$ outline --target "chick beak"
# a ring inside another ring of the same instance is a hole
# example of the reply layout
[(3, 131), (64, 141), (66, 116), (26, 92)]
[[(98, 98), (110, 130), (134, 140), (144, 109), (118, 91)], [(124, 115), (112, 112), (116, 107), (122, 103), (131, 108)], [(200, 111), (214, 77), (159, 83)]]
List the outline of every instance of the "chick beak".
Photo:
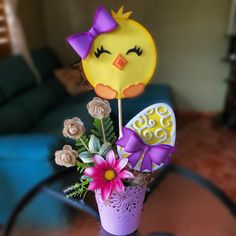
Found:
[(112, 64), (117, 68), (120, 70), (121, 70), (125, 67), (128, 62), (124, 57), (124, 56), (121, 55), (123, 54), (118, 54), (116, 58), (113, 62)]

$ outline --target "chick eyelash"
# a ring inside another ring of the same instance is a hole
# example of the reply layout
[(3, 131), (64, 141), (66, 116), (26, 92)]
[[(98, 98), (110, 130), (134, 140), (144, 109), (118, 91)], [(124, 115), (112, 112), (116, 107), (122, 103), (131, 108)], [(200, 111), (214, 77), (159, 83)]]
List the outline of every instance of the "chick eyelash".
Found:
[(127, 55), (130, 53), (134, 52), (135, 53), (139, 56), (142, 54), (143, 50), (139, 47), (135, 46), (135, 47), (130, 49), (126, 52), (126, 56)]
[(94, 53), (97, 58), (99, 58), (102, 53), (105, 53), (110, 54), (112, 53), (107, 50), (103, 48), (105, 47), (101, 46), (100, 50), (98, 47), (97, 50), (98, 51), (94, 52)]

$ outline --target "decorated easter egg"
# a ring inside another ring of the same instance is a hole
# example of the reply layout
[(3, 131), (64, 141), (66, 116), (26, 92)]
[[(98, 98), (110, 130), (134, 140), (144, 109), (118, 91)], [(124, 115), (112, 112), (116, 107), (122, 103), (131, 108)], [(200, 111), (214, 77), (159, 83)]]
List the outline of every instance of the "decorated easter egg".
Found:
[[(129, 158), (129, 162), (130, 168), (133, 168), (135, 170), (145, 172), (151, 172), (156, 170), (164, 164), (169, 162), (170, 158), (170, 154), (174, 151), (173, 147), (174, 147), (176, 135), (176, 124), (174, 112), (170, 106), (164, 103), (157, 103), (146, 108), (129, 121), (123, 130), (123, 137), (120, 138), (121, 141), (118, 140), (118, 146), (117, 148), (120, 158)], [(126, 139), (127, 140), (123, 140), (123, 146), (122, 143), (122, 139)]]
[[(92, 36), (92, 41), (82, 61), (83, 67), (87, 78), (99, 96), (106, 99), (123, 98), (129, 98), (134, 97), (140, 94), (144, 91), (146, 85), (151, 79), (157, 64), (157, 50), (153, 38), (146, 28), (136, 21), (129, 18), (131, 12), (123, 13), (123, 7), (117, 13), (113, 12), (109, 19), (109, 13), (101, 6), (97, 11), (94, 21), (94, 25), (89, 32), (89, 37)], [(75, 35), (68, 38), (68, 41), (72, 46), (76, 50), (84, 44), (82, 39)]]

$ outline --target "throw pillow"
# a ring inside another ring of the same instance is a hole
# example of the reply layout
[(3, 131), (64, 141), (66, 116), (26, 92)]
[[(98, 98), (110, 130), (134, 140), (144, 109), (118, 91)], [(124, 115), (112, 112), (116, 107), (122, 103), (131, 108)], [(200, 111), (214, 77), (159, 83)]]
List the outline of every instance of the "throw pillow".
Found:
[(67, 67), (55, 70), (54, 73), (56, 77), (63, 85), (67, 91), (70, 95), (75, 96), (79, 95), (81, 93), (89, 91), (93, 89), (94, 88), (90, 85), (85, 76), (82, 68), (81, 63), (77, 63), (70, 67)]

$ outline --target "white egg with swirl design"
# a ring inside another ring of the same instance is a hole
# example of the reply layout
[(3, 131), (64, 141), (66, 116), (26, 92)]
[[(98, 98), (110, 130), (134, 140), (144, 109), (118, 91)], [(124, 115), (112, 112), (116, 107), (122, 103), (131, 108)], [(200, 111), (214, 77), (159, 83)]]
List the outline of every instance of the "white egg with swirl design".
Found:
[[(152, 146), (160, 144), (166, 144), (174, 147), (176, 136), (176, 124), (175, 115), (172, 109), (168, 104), (162, 103), (157, 103), (146, 108), (135, 116), (134, 118), (129, 121), (125, 127), (129, 128), (136, 132), (145, 144)], [(123, 147), (117, 146), (118, 153), (121, 158), (128, 158), (131, 154), (125, 151)], [(141, 155), (139, 160), (137, 164), (132, 168), (135, 170), (140, 171), (142, 160), (143, 162), (143, 155)], [(159, 169), (163, 164), (158, 165), (154, 163), (152, 165), (152, 171)], [(150, 172), (147, 170), (143, 170), (143, 172)], [(132, 169), (131, 165), (130, 166)]]

